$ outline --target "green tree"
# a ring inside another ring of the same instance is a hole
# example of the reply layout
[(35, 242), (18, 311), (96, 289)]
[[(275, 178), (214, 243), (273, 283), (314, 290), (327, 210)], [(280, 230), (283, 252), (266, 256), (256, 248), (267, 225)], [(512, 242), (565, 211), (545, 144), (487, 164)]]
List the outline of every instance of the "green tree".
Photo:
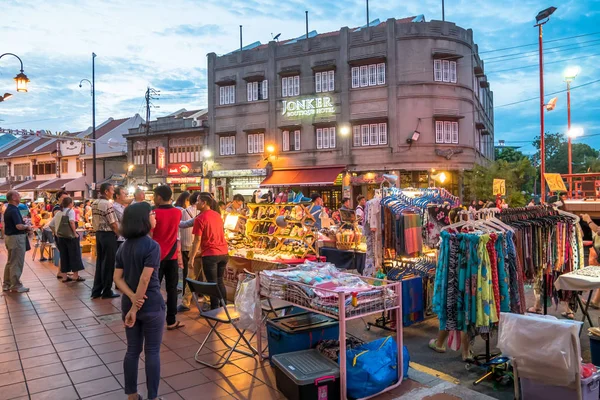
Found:
[(533, 166), (529, 158), (524, 157), (517, 161), (511, 162), (503, 160), (497, 160), (487, 166), (482, 166), (478, 165), (471, 171), (466, 171), (464, 179), (466, 198), (474, 200), (495, 200), (495, 194), (493, 194), (493, 179), (505, 179), (506, 191), (506, 201), (512, 207), (517, 207), (526, 205), (529, 199), (528, 193), (532, 193), (536, 170)]
[(511, 147), (500, 148), (496, 147), (495, 150), (495, 160), (503, 160), (509, 162), (513, 162), (520, 161), (521, 159), (526, 157), (521, 151)]
[[(568, 141), (562, 133), (545, 134), (545, 155), (546, 161), (545, 170), (549, 173), (560, 173), (564, 174), (568, 173)], [(573, 143), (572, 147), (573, 173), (582, 173), (587, 172), (589, 167), (588, 162), (598, 159), (599, 152), (586, 144), (580, 143)], [(537, 151), (532, 157), (533, 164), (538, 166), (540, 158), (540, 140), (538, 136), (534, 141), (533, 144)]]

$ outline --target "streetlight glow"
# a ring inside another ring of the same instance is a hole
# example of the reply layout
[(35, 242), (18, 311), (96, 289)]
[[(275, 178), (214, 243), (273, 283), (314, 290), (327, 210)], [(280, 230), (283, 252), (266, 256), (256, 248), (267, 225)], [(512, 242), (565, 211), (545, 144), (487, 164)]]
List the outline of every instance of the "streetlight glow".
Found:
[(0, 96), (0, 102), (4, 101), (12, 97), (13, 95), (10, 93), (6, 93), (2, 96)]
[(13, 79), (16, 81), (17, 87), (17, 92), (27, 92), (28, 90), (28, 84), (30, 81), (26, 75), (22, 72), (21, 72)]
[(205, 149), (203, 152), (203, 157), (206, 158), (210, 158), (212, 155), (211, 151), (209, 149)]
[(572, 67), (568, 67), (565, 71), (564, 74), (564, 78), (566, 82), (570, 82), (574, 80), (581, 71), (580, 67), (576, 66)]
[(344, 126), (340, 127), (340, 134), (343, 136), (347, 136), (350, 132), (350, 128), (346, 125), (342, 125)]
[(567, 135), (567, 136), (571, 138), (575, 138), (583, 136), (584, 132), (583, 128), (578, 126), (575, 126), (568, 130)]
[(270, 154), (274, 153), (275, 151), (275, 146), (273, 145), (268, 145), (266, 148), (267, 152)]

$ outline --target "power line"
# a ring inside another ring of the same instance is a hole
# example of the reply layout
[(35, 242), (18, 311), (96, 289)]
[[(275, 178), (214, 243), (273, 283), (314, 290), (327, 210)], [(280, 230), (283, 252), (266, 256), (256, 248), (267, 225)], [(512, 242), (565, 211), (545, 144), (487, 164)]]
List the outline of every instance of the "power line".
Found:
[[(484, 51), (480, 51), (479, 54), (509, 50), (526, 47), (532, 46), (536, 46), (538, 45), (537, 41), (536, 43), (526, 44), (509, 47), (498, 49), (488, 50)], [(600, 34), (600, 32), (595, 32), (591, 33), (577, 35), (549, 40), (545, 40), (544, 43), (550, 43), (565, 40), (588, 36)]]
[[(600, 39), (594, 39), (594, 40), (579, 42), (573, 44), (569, 44), (558, 46), (546, 48), (544, 48), (544, 52), (551, 50), (558, 49), (575, 45), (579, 45), (589, 43), (594, 43), (600, 41)], [(538, 52), (537, 48), (536, 50), (531, 50), (531, 51), (515, 53), (498, 56), (494, 57), (486, 58), (487, 62), (491, 62), (488, 60), (494, 60), (499, 58), (508, 57), (519, 55), (524, 55), (528, 53), (532, 53), (532, 55), (534, 55), (538, 53)]]
[[(546, 62), (544, 62), (544, 66), (546, 65), (560, 63), (567, 61), (578, 60), (593, 57), (599, 56), (600, 54), (600, 53), (591, 54), (591, 55), (568, 58)], [(539, 64), (533, 64), (529, 65), (518, 67), (509, 68), (501, 70), (497, 70), (489, 71), (487, 73), (488, 75), (491, 74), (503, 72), (511, 71), (536, 67), (536, 68), (539, 67)]]

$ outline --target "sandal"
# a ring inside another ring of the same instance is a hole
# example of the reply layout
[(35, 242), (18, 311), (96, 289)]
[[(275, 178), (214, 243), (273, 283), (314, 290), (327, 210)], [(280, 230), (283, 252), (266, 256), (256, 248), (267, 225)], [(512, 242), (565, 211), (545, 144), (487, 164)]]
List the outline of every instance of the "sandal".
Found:
[(463, 354), (462, 358), (463, 362), (468, 363), (475, 363), (475, 357), (472, 351), (473, 350), (469, 350), (468, 356), (466, 358)]
[(176, 323), (172, 325), (168, 325), (167, 328), (167, 330), (175, 330), (180, 328), (185, 327), (185, 324), (181, 323), (180, 321), (176, 321)]
[(542, 309), (540, 309), (533, 307), (531, 307), (527, 309), (528, 314), (529, 313), (538, 314), (542, 314)]
[(437, 341), (437, 339), (431, 339), (429, 342), (428, 347), (433, 350), (439, 353), (444, 353), (446, 352), (446, 348), (444, 347), (437, 347), (436, 343)]
[(64, 283), (71, 282), (74, 280), (72, 278), (67, 276), (68, 277), (60, 282)]
[(588, 304), (588, 308), (589, 307), (593, 309), (599, 310), (600, 309), (600, 305), (596, 303), (591, 302)]
[(80, 276), (81, 277), (79, 277), (76, 279), (73, 280), (76, 282), (82, 282), (86, 281), (86, 279)]
[(574, 313), (572, 312), (562, 312), (561, 315), (563, 317), (570, 320), (574, 320)]

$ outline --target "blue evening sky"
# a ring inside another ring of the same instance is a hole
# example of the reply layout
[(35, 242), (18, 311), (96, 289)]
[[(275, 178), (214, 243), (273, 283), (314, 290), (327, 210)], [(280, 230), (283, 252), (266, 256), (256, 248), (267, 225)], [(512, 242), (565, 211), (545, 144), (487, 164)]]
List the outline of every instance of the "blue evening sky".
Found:
[[(0, 127), (18, 129), (82, 130), (91, 125), (91, 102), (88, 86), (77, 87), (82, 78), (91, 79), (91, 53), (96, 52), (97, 123), (109, 117), (121, 118), (138, 113), (144, 117), (143, 96), (148, 85), (161, 90), (160, 108), (153, 109), (153, 117), (167, 114), (182, 108), (192, 109), (206, 107), (206, 54), (213, 51), (221, 55), (239, 47), (239, 24), (244, 25), (244, 45), (256, 41), (267, 43), (273, 34), (282, 33), (281, 38), (291, 38), (304, 34), (304, 10), (310, 12), (310, 29), (324, 32), (363, 25), (365, 18), (365, 0), (187, 0), (158, 1), (154, 0), (41, 0), (37, 1), (1, 0), (0, 53), (13, 52), (22, 57), (26, 73), (31, 79), (29, 94), (20, 93), (0, 105)], [(600, 79), (600, 0), (541, 1), (537, 0), (446, 0), (446, 19), (466, 28), (473, 28), (494, 94), (496, 107), (539, 96), (537, 57), (537, 30), (532, 27), (538, 10), (554, 5), (558, 9), (544, 29), (546, 44), (545, 88), (547, 93), (564, 90), (563, 71), (570, 65), (581, 67), (581, 72), (572, 86), (583, 85)], [(539, 132), (539, 101), (535, 100), (495, 109), (495, 140), (503, 139), (510, 145), (523, 145), (526, 152), (534, 150), (529, 143)], [(572, 123), (584, 127), (585, 136), (577, 141), (600, 148), (600, 81), (572, 91)], [(424, 14), (426, 20), (441, 19), (441, 0), (409, 0), (398, 2), (370, 0), (370, 17), (382, 20)], [(547, 114), (547, 131), (565, 132), (567, 123), (566, 93), (559, 93), (557, 109)], [(19, 70), (16, 59), (5, 57), (0, 60), (0, 92), (15, 92), (13, 77)], [(504, 51), (498, 49), (520, 45), (533, 45)]]

